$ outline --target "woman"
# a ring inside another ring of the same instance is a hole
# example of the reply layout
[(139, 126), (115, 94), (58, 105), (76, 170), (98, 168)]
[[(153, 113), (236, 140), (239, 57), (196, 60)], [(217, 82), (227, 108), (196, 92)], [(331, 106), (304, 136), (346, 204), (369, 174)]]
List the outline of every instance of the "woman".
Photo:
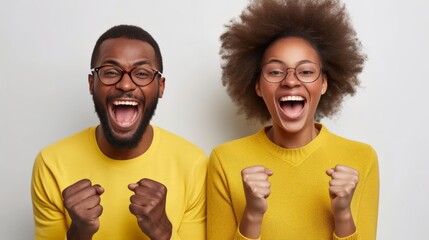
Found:
[(375, 240), (378, 210), (379, 181), (377, 157), (372, 147), (366, 144), (346, 139), (333, 134), (317, 120), (334, 115), (340, 108), (340, 104), (345, 96), (354, 94), (359, 84), (357, 76), (362, 70), (366, 57), (361, 51), (361, 45), (351, 24), (344, 5), (336, 0), (285, 0), (281, 1), (267, 0), (255, 0), (242, 12), (240, 19), (230, 22), (225, 33), (221, 37), (221, 54), (223, 61), (223, 82), (230, 96), (248, 118), (272, 123), (253, 135), (220, 145), (212, 151), (208, 174), (208, 239), (351, 239)]

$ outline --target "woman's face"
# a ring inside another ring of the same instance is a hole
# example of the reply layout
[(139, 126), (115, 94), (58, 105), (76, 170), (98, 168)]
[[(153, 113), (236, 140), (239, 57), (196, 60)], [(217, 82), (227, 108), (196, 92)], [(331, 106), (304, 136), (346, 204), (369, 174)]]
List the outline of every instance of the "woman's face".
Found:
[[(263, 67), (261, 73), (260, 78), (256, 85), (256, 91), (258, 96), (262, 97), (270, 113), (273, 123), (274, 136), (289, 136), (297, 137), (304, 145), (314, 138), (314, 117), (320, 97), (326, 92), (327, 86), (327, 81), (325, 76), (321, 71), (322, 66), (317, 52), (308, 41), (298, 37), (288, 37), (278, 39), (269, 46), (264, 54), (262, 62)], [(282, 142), (282, 139), (273, 139), (277, 143)], [(309, 137), (310, 134), (310, 139), (301, 139)]]

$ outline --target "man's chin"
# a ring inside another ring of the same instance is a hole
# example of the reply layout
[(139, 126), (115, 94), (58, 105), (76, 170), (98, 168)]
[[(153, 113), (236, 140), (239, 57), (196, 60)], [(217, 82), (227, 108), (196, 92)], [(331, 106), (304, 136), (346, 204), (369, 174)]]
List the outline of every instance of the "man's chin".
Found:
[(114, 131), (113, 132), (110, 126), (103, 126), (103, 131), (106, 138), (109, 143), (113, 148), (128, 149), (134, 148), (138, 145), (142, 138), (144, 133), (145, 129), (148, 126), (140, 125), (138, 128), (132, 131), (120, 134)]
[(146, 129), (149, 124), (152, 117), (154, 115), (158, 100), (158, 97), (154, 98), (152, 105), (148, 105), (142, 120), (137, 124), (133, 130), (130, 130), (130, 134), (125, 134), (129, 136), (125, 136), (121, 134), (116, 134), (113, 130), (111, 125), (109, 121), (108, 114), (104, 110), (103, 106), (97, 99), (93, 94), (93, 99), (96, 112), (100, 120), (101, 125), (105, 136), (110, 145), (114, 148), (130, 149), (135, 148), (139, 144), (142, 139)]
[(141, 135), (140, 137), (134, 136), (131, 138), (121, 138), (112, 136), (108, 136), (110, 137), (107, 137), (107, 141), (109, 142), (112, 147), (117, 148), (122, 148), (129, 149), (134, 148), (137, 146), (141, 139)]

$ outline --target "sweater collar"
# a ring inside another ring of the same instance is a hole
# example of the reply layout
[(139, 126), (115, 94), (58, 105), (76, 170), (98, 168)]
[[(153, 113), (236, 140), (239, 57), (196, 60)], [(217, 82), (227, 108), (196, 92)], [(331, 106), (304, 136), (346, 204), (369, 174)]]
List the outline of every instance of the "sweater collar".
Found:
[(262, 128), (257, 134), (256, 132), (256, 137), (261, 146), (274, 157), (287, 162), (294, 166), (298, 166), (322, 145), (327, 139), (329, 135), (328, 129), (319, 123), (315, 123), (316, 128), (320, 129), (319, 134), (311, 141), (306, 145), (302, 147), (298, 148), (291, 148), (293, 149), (284, 148), (274, 143), (270, 140), (266, 134), (266, 132), (270, 127), (270, 126)]

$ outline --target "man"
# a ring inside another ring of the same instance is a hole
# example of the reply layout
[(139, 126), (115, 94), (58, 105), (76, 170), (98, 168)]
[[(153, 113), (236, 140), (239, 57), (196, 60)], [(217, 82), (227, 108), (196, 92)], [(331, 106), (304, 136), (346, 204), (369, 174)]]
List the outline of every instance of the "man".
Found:
[(100, 122), (99, 126), (86, 129), (42, 150), (37, 157), (34, 164), (32, 182), (32, 195), (35, 224), (35, 239), (104, 239), (205, 239), (205, 183), (207, 159), (203, 151), (187, 141), (158, 127), (149, 124), (156, 108), (158, 99), (162, 97), (165, 85), (165, 79), (162, 75), (162, 57), (158, 45), (149, 33), (136, 26), (120, 25), (107, 30), (98, 40), (93, 51), (91, 61), (91, 72), (88, 76), (89, 87)]

